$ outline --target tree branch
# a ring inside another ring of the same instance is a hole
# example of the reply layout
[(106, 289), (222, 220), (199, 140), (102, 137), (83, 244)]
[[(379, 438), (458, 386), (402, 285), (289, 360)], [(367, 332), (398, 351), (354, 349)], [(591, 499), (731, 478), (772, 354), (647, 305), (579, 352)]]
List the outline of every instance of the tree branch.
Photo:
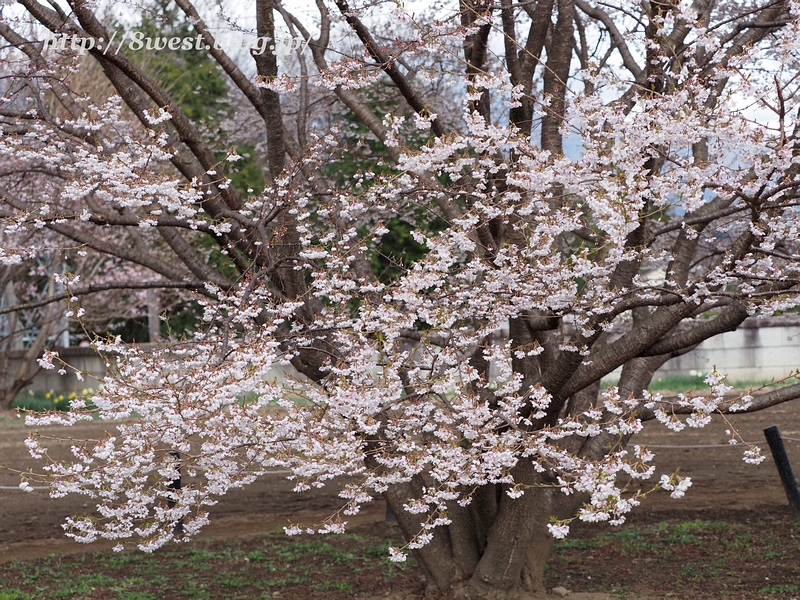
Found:
[(72, 297), (78, 297), (110, 290), (123, 289), (137, 290), (144, 289), (192, 289), (206, 296), (215, 297), (205, 290), (205, 284), (201, 281), (176, 282), (172, 281), (155, 281), (151, 282), (131, 282), (100, 284), (92, 284), (88, 286), (72, 289), (66, 292), (49, 296), (38, 301), (20, 304), (0, 309), (0, 315), (6, 314), (22, 310), (28, 310), (40, 307)]
[[(428, 111), (416, 92), (414, 92), (406, 79), (399, 70), (395, 60), (387, 55), (377, 43), (363, 23), (350, 8), (345, 0), (336, 0), (337, 7), (348, 23), (355, 32), (369, 53), (395, 84), (402, 95), (413, 109), (422, 116), (427, 116)], [(432, 124), (432, 131), (438, 136), (442, 136), (446, 133), (439, 119), (433, 119)]]

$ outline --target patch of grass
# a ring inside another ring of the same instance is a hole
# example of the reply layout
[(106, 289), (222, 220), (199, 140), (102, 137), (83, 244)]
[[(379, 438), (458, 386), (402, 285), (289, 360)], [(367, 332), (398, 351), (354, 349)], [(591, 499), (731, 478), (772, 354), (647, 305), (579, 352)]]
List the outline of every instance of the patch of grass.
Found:
[(684, 564), (679, 571), (680, 576), (695, 581), (702, 581), (711, 578), (717, 578), (720, 576), (721, 572), (719, 568), (713, 565), (709, 565), (702, 561), (698, 562), (691, 561)]
[(735, 536), (731, 539), (726, 539), (722, 541), (729, 549), (747, 550), (751, 547), (753, 535), (749, 532), (745, 532)]
[(564, 550), (579, 549), (584, 550), (590, 548), (594, 548), (599, 547), (600, 543), (601, 543), (599, 539), (588, 540), (586, 539), (579, 539), (567, 538), (555, 544), (556, 550)]
[(700, 391), (708, 389), (708, 385), (704, 381), (706, 374), (693, 372), (690, 374), (672, 374), (654, 378), (649, 387), (650, 390), (665, 390), (679, 392), (690, 390)]
[(6, 596), (0, 595), (0, 600), (48, 600), (62, 598), (73, 600), (92, 600), (99, 598), (121, 600), (157, 600), (161, 598), (202, 600), (271, 598), (276, 591), (286, 598), (321, 598), (334, 600), (383, 594), (387, 588), (417, 586), (419, 581), (412, 559), (409, 564), (397, 565), (388, 561), (388, 547), (401, 543), (397, 530), (386, 526), (382, 534), (301, 537), (297, 538), (274, 534), (246, 541), (212, 541), (170, 545), (152, 554), (128, 551), (122, 553), (102, 552), (77, 556), (53, 556), (33, 561), (21, 561), (0, 565), (0, 584)]
[[(702, 393), (706, 392), (709, 388), (704, 380), (707, 375), (706, 372), (691, 371), (689, 374), (672, 374), (654, 378), (649, 387), (650, 391), (663, 391), (684, 392), (690, 390)], [(744, 389), (765, 387), (774, 388), (779, 387), (783, 384), (765, 380), (727, 380), (727, 384), (740, 389)], [(785, 383), (791, 383), (796, 380), (790, 379)]]
[(626, 526), (616, 531), (610, 531), (598, 524), (575, 528), (574, 537), (555, 544), (549, 567), (545, 573), (547, 587), (562, 585), (577, 592), (618, 592), (622, 590), (632, 598), (647, 597), (691, 598), (695, 600), (716, 600), (723, 597), (735, 600), (748, 600), (767, 594), (786, 600), (797, 596), (800, 565), (795, 559), (800, 551), (800, 524), (785, 513), (738, 521), (699, 520), (657, 523), (641, 526)]
[(4, 589), (0, 590), (0, 600), (29, 600), (35, 597), (24, 592), (18, 588), (13, 589)]
[(653, 548), (657, 542), (644, 532), (636, 529), (623, 529), (623, 530), (598, 536), (598, 541), (605, 541), (613, 543), (619, 547), (622, 554), (635, 554), (645, 550)]
[(771, 595), (800, 590), (800, 586), (792, 584), (780, 584), (776, 585), (772, 585), (764, 587), (758, 590), (758, 593), (770, 594)]
[(69, 410), (70, 405), (70, 401), (78, 397), (84, 398), (87, 402), (87, 407), (91, 408), (90, 398), (97, 392), (92, 388), (85, 388), (79, 392), (58, 392), (51, 390), (46, 392), (30, 390), (26, 393), (18, 395), (11, 405), (12, 410), (17, 409), (24, 411), (28, 411), (37, 412), (59, 410), (65, 411)]
[[(691, 390), (700, 393), (706, 393), (709, 388), (704, 379), (708, 373), (692, 371), (687, 374), (670, 374), (654, 378), (649, 387), (650, 391), (684, 392)], [(785, 384), (764, 380), (730, 380), (726, 382), (735, 388), (742, 389), (752, 388), (757, 389), (761, 387), (776, 388)], [(618, 384), (618, 377), (607, 377), (601, 381), (601, 389)], [(797, 379), (789, 379), (785, 383), (795, 383)]]
[(328, 581), (324, 581), (313, 585), (315, 590), (323, 591), (330, 590), (335, 590), (343, 592), (351, 593), (355, 592), (354, 587), (348, 582), (344, 581), (336, 582)]
[(665, 528), (666, 540), (669, 544), (692, 544), (698, 546), (702, 546), (702, 540), (698, 533), (712, 528), (706, 525), (707, 522), (697, 520), (694, 521), (677, 524), (670, 528)]

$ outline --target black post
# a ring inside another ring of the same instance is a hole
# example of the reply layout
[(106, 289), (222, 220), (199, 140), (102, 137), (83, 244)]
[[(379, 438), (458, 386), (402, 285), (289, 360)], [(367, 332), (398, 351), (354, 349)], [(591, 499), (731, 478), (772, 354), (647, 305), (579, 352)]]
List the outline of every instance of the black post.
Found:
[[(170, 454), (176, 461), (178, 474), (176, 479), (172, 480), (167, 487), (173, 490), (181, 490), (181, 476), (180, 453), (176, 451), (171, 451)], [(173, 532), (175, 536), (183, 535), (183, 523), (181, 518), (176, 524)], [(176, 505), (174, 500), (168, 500), (168, 508), (172, 508)]]
[(796, 517), (800, 517), (800, 491), (781, 437), (778, 426), (772, 426), (764, 429), (764, 433), (771, 450), (777, 468), (790, 505)]

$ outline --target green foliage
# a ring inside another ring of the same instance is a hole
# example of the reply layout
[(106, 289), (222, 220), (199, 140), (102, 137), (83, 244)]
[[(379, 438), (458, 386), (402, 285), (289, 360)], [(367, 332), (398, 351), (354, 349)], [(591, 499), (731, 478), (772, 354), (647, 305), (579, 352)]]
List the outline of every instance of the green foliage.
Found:
[(161, 334), (172, 339), (177, 339), (185, 337), (189, 335), (196, 330), (198, 322), (200, 321), (202, 313), (196, 302), (190, 301), (184, 301), (164, 312), (165, 319), (161, 321)]
[[(197, 50), (194, 45), (191, 50), (165, 51), (140, 50), (138, 54), (146, 69), (175, 100), (186, 116), (196, 124), (209, 142), (217, 142), (221, 145), (226, 144), (227, 134), (219, 125), (222, 116), (231, 111), (228, 99), (228, 87), (226, 77), (219, 66), (205, 50)], [(220, 165), (217, 172), (225, 171), (235, 189), (245, 195), (250, 188), (260, 194), (265, 184), (263, 171), (257, 160), (255, 147), (251, 144), (217, 150), (216, 157)], [(139, 30), (145, 34), (145, 38), (195, 38), (197, 34), (171, 0), (155, 0), (150, 11), (144, 11)], [(241, 158), (235, 162), (228, 162), (229, 151), (237, 153)]]
[[(388, 283), (399, 276), (414, 263), (423, 258), (427, 253), (428, 249), (414, 240), (411, 235), (414, 228), (407, 222), (398, 218), (393, 218), (383, 225), (390, 230), (380, 240), (371, 256), (371, 264), (373, 271), (382, 283)], [(444, 224), (439, 218), (427, 223), (426, 229), (430, 232), (438, 231), (444, 228)]]
[[(334, 155), (323, 169), (324, 175), (336, 185), (358, 194), (360, 190), (370, 187), (379, 176), (392, 174), (392, 163), (385, 145), (378, 140), (355, 114), (348, 110), (335, 116), (331, 125), (338, 127), (340, 151)], [(383, 224), (390, 231), (383, 236), (371, 254), (371, 264), (373, 271), (382, 283), (387, 283), (397, 278), (411, 265), (426, 255), (427, 248), (413, 240), (410, 234), (418, 226), (424, 233), (434, 233), (445, 229), (445, 223), (434, 215), (420, 211), (415, 215), (412, 210), (405, 219), (395, 217)], [(409, 148), (418, 149), (431, 140), (431, 133), (416, 128), (413, 124), (413, 111), (396, 95), (396, 91), (387, 86), (375, 85), (363, 91), (366, 104), (378, 115), (392, 114), (402, 116), (406, 119), (398, 135)]]
[[(178, 301), (163, 312), (163, 317), (160, 321), (160, 334), (174, 339), (185, 337), (195, 331), (201, 316), (201, 311), (194, 301)], [(148, 318), (144, 316), (139, 317), (112, 319), (106, 323), (104, 332), (115, 336), (119, 336), (123, 342), (131, 344), (140, 344), (151, 341)], [(198, 238), (207, 245), (212, 247), (211, 253), (218, 252), (218, 247), (212, 240), (205, 238)]]
[(668, 529), (665, 529), (665, 534), (664, 539), (671, 544), (693, 544), (697, 546), (702, 546), (702, 539), (696, 533), (705, 530), (704, 522), (699, 521), (688, 522), (675, 525)]
[(679, 575), (689, 581), (703, 581), (712, 578), (718, 578), (722, 573), (721, 569), (716, 566), (707, 564), (703, 562), (699, 562), (689, 561), (684, 564), (679, 571)]
[[(58, 392), (51, 390), (47, 392), (30, 390), (16, 397), (11, 406), (12, 409), (16, 409), (36, 412), (58, 410), (65, 411), (69, 410), (70, 401), (80, 396), (88, 401), (97, 391), (92, 388), (85, 388), (79, 392)], [(91, 408), (91, 402), (87, 402), (87, 406)]]
[(106, 331), (121, 338), (124, 343), (147, 343), (150, 339), (150, 334), (148, 324), (148, 320), (146, 317), (125, 318), (111, 319), (106, 325)]
[[(140, 50), (133, 55), (170, 95), (189, 119), (196, 123), (211, 126), (226, 108), (227, 87), (225, 78), (215, 61), (203, 50), (193, 48), (189, 50), (171, 51)], [(171, 0), (151, 0), (151, 4), (143, 10), (141, 22), (135, 31), (143, 32), (146, 39), (181, 37), (197, 37), (195, 31)], [(210, 133), (217, 133), (216, 129)]]
[[(226, 174), (231, 180), (233, 187), (243, 195), (249, 194), (251, 190), (256, 193), (261, 193), (265, 186), (264, 172), (256, 159), (257, 156), (255, 147), (251, 143), (235, 147), (237, 154), (243, 158), (234, 162), (226, 163)], [(220, 156), (221, 162), (225, 157)]]
[(35, 596), (26, 593), (16, 588), (12, 589), (0, 589), (0, 600), (32, 600)]
[[(370, 172), (376, 175), (390, 172), (392, 162), (385, 146), (349, 108), (344, 113), (335, 115), (331, 124), (338, 127), (340, 135), (339, 144), (342, 150), (339, 154), (333, 157), (323, 170), (325, 176), (340, 186), (348, 187), (358, 174)], [(429, 137), (409, 124), (413, 111), (403, 104), (393, 88), (383, 85), (374, 85), (362, 92), (365, 104), (377, 115), (393, 114), (406, 116), (406, 122), (402, 127), (400, 138), (412, 148), (417, 148), (423, 145)]]

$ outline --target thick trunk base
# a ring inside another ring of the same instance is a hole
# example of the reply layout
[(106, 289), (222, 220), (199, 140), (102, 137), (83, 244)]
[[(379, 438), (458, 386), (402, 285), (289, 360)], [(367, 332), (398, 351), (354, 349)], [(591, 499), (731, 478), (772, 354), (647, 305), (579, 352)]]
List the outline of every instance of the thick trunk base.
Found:
[[(496, 499), (492, 510), (477, 510), (482, 506), (477, 504), (470, 520), (454, 511), (450, 525), (435, 532), (431, 544), (439, 544), (414, 553), (425, 573), (428, 585), (427, 597), (451, 600), (533, 600), (547, 597), (544, 582), (545, 568), (554, 540), (547, 526), (552, 517), (562, 518), (573, 513), (582, 500), (575, 495), (566, 496), (558, 490), (537, 480), (538, 474), (529, 463), (520, 463), (515, 468), (515, 480), (525, 482), (529, 486), (521, 498), (511, 499), (502, 487), (495, 487), (496, 495), (489, 494), (483, 500), (484, 509), (492, 503), (484, 502), (492, 496)], [(471, 539), (474, 545), (474, 553), (465, 552), (463, 548), (469, 545)]]

